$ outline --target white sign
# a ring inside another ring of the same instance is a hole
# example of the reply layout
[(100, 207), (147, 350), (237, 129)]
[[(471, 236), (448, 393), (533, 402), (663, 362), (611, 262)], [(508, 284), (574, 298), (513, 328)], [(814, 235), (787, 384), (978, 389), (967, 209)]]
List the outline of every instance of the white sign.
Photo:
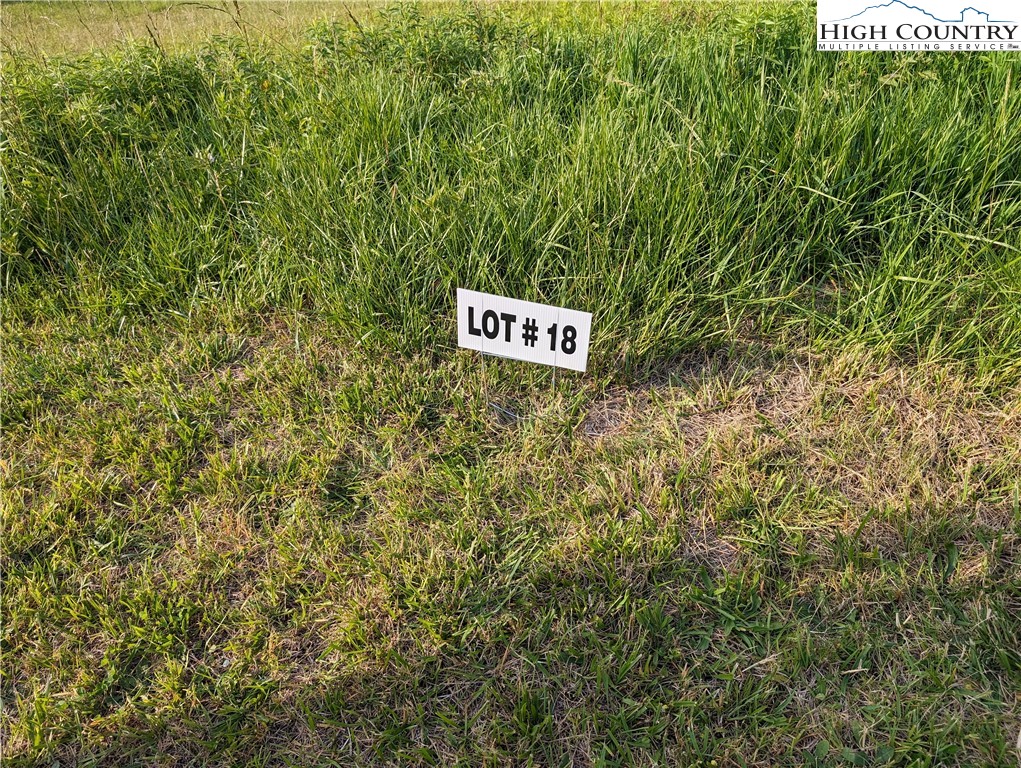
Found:
[(1016, 0), (817, 0), (817, 49), (821, 51), (874, 50), (959, 51), (1021, 50), (1021, 11)]
[(592, 315), (588, 313), (467, 290), (458, 288), (457, 296), (458, 346), (488, 354), (580, 371), (586, 371)]

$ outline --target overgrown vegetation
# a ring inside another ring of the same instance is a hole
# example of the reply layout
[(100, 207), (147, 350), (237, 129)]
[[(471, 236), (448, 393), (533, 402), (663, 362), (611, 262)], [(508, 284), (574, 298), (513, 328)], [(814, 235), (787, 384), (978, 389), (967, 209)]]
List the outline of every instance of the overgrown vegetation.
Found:
[(458, 284), (596, 311), (595, 355), (599, 371), (640, 363), (732, 336), (738, 328), (867, 342), (878, 349), (951, 355), (975, 364), (980, 373), (1017, 379), (1019, 354), (1021, 107), (1017, 56), (820, 56), (813, 50), (810, 20), (803, 8), (713, 9), (711, 26), (691, 5), (666, 18), (650, 11), (607, 25), (515, 22), (478, 8), (422, 17), (413, 7), (396, 9), (373, 27), (318, 26), (301, 53), (260, 47), (241, 37), (224, 39), (193, 55), (167, 56), (152, 47), (64, 62), (12, 61), (4, 94), (7, 207), (3, 230), (9, 314), (32, 315), (100, 304), (116, 315), (184, 310), (211, 301), (238, 308), (305, 307), (329, 315), (354, 338), (411, 353), (450, 343), (452, 294)]
[[(1021, 56), (815, 53), (808, 4), (691, 5), (399, 8), (348, 24), (318, 23), (296, 49), (237, 34), (182, 53), (135, 45), (72, 58), (10, 58), (3, 73), (3, 546), (2, 708), (4, 764), (499, 765), (1016, 765), (1021, 713)], [(591, 372), (581, 377), (455, 351), (453, 296), (458, 285), (594, 312)]]

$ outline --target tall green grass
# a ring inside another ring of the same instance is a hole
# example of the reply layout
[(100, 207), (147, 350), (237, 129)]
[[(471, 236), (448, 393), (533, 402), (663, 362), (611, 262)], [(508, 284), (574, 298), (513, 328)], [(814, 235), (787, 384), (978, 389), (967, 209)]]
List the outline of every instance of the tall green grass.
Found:
[(405, 5), (368, 24), (315, 26), (301, 51), (270, 48), (239, 37), (216, 39), (199, 52), (169, 56), (149, 46), (72, 59), (9, 61), (2, 95), (4, 134), (3, 289), (9, 319), (84, 311), (116, 319), (133, 313), (188, 312), (204, 305), (246, 310), (279, 306), (321, 313), (352, 339), (410, 353), (454, 344), (453, 295), (458, 285), (595, 312), (593, 364), (603, 370), (644, 365), (688, 348), (746, 335), (840, 344), (850, 339), (911, 357), (949, 356), (1011, 381), (1021, 372), (1021, 61), (1017, 54), (825, 54), (815, 52), (811, 5), (612, 7), (601, 20), (592, 5), (543, 16), (463, 5), (428, 15)]

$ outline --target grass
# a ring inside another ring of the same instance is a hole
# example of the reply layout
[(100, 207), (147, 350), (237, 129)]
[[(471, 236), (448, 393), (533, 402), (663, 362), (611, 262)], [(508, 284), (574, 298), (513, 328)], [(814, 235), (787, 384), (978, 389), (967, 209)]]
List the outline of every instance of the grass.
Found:
[[(113, 46), (71, 57), (13, 56), (4, 61), (2, 585), (2, 724), (4, 764), (149, 765), (1017, 765), (1021, 692), (1021, 256), (1021, 58), (1011, 55), (815, 54), (808, 5), (627, 6), (377, 8), (370, 18), (313, 24), (297, 46), (239, 33), (181, 47)], [(582, 377), (455, 350), (453, 299), (457, 285), (594, 312), (591, 370)]]
[[(291, 46), (300, 43), (308, 26), (318, 21), (340, 21), (349, 19), (344, 4), (322, 0), (247, 0), (236, 5), (229, 0), (194, 2), (135, 0), (128, 2), (110, 2), (106, 0), (46, 0), (42, 2), (19, 1), (5, 3), (0, 17), (0, 28), (3, 32), (2, 49), (9, 56), (65, 56), (106, 49), (114, 43), (156, 43), (166, 51), (185, 52), (204, 43), (213, 35), (243, 34), (266, 43)], [(371, 15), (377, 4), (363, 0), (351, 0), (345, 6), (359, 16)]]

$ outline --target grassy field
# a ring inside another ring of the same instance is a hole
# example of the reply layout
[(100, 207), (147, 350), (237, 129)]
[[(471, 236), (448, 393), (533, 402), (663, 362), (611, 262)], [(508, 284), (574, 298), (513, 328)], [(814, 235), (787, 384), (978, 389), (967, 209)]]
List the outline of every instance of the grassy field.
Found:
[(186, 51), (204, 43), (213, 35), (241, 34), (265, 43), (292, 46), (300, 43), (308, 26), (316, 22), (339, 22), (350, 19), (348, 13), (371, 17), (381, 5), (367, 0), (352, 0), (342, 3), (331, 0), (247, 0), (236, 4), (231, 0), (211, 0), (207, 2), (136, 0), (47, 0), (43, 2), (6, 2), (0, 12), (3, 52), (16, 55), (57, 56), (106, 49), (112, 44), (151, 43), (173, 52)]
[[(355, 6), (259, 5), (231, 7), (5, 5), (2, 104), (2, 599), (0, 721), (3, 765), (1015, 766), (1021, 747), (1021, 55), (816, 54), (811, 4), (664, 4)], [(457, 351), (453, 291), (460, 286), (594, 312), (591, 366), (584, 376)], [(147, 32), (142, 11), (180, 22)], [(47, 13), (61, 35), (35, 34)], [(91, 30), (76, 38), (74, 16), (82, 13)]]

